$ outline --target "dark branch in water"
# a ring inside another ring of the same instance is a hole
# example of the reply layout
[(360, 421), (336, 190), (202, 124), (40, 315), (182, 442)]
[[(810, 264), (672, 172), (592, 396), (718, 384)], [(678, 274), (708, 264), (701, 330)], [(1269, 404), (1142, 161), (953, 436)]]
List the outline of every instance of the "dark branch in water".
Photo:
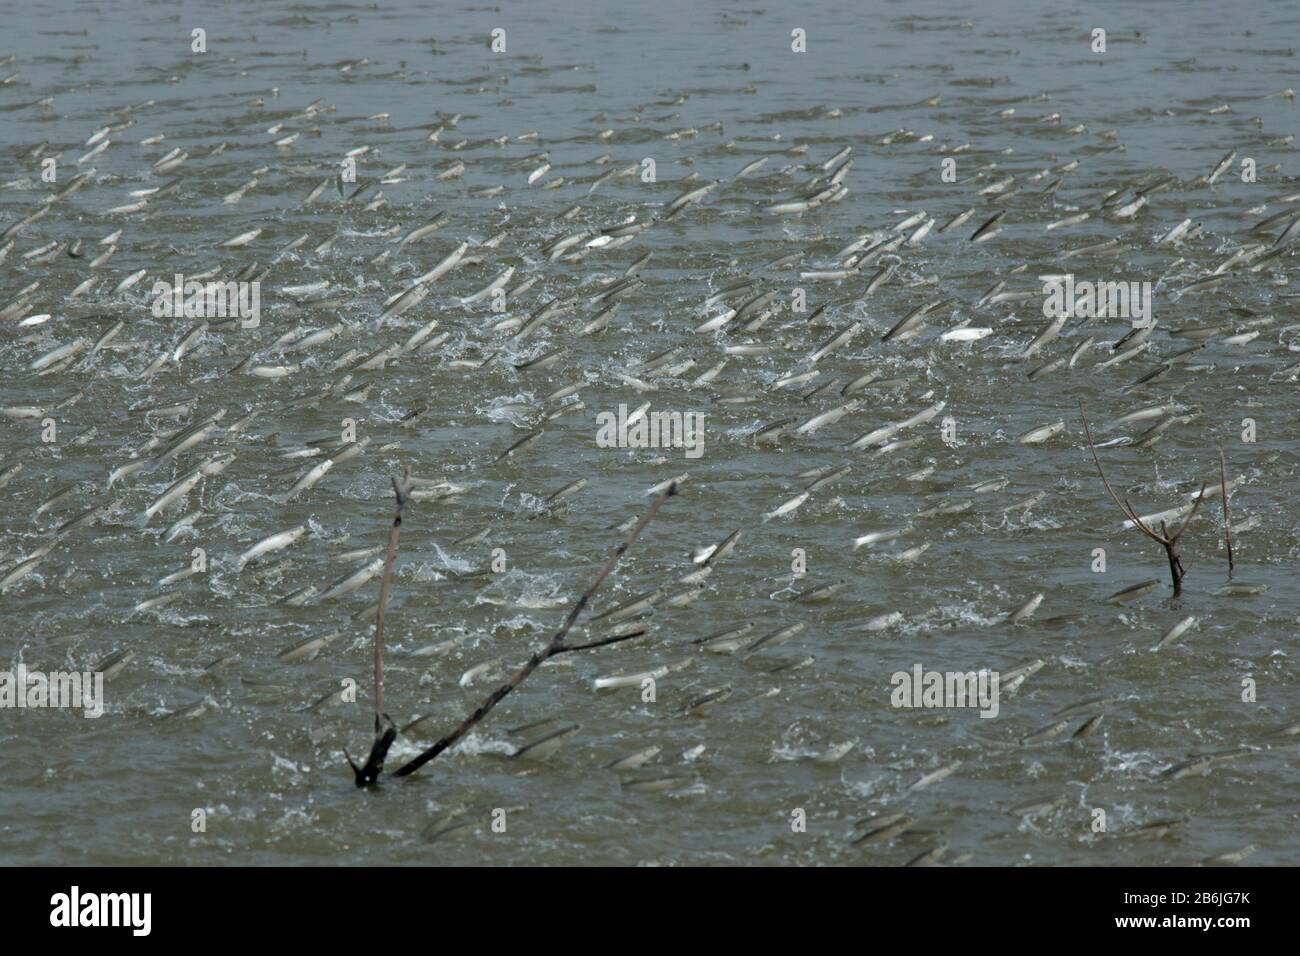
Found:
[(1229, 579), (1231, 579), (1234, 569), (1234, 562), (1230, 531), (1229, 498), (1229, 490), (1226, 475), (1226, 462), (1221, 444), (1219, 450), (1221, 470), (1221, 480), (1224, 534), (1229, 566)]
[[(397, 729), (387, 714), (377, 717), (376, 738), (366, 764), (362, 767), (358, 767), (345, 748), (344, 753), (355, 775), (357, 788), (373, 785), (382, 773), (385, 758), (398, 733)], [(382, 735), (378, 732), (384, 727)]]
[(409, 465), (401, 481), (392, 478), (396, 510), (389, 536), (376, 613), (376, 622), (373, 646), (375, 711), (374, 726), (374, 740), (369, 758), (364, 766), (359, 768), (345, 749), (345, 755), (355, 774), (357, 788), (373, 785), (382, 772), (385, 758), (397, 735), (397, 729), (384, 711), (383, 644), (385, 613), (397, 551), (404, 508), (408, 500), (411, 486)]
[(566, 644), (557, 648), (552, 655), (566, 652), (591, 649), (616, 643), (642, 636), (646, 633), (646, 629), (642, 628), (626, 634), (612, 636), (579, 644)]
[(617, 547), (594, 581), (580, 597), (566, 618), (561, 628), (546, 647), (535, 652), (511, 678), (497, 688), (467, 717), (452, 731), (395, 772), (396, 777), (409, 775), (457, 743), (503, 699), (513, 691), (548, 658), (564, 652), (602, 646), (639, 636), (634, 633), (572, 645), (565, 645), (565, 639), (579, 617), (603, 582), (613, 570), (620, 558), (633, 544), (667, 499), (677, 493), (677, 488), (674, 482), (657, 497), (647, 512), (631, 531), (627, 540)]
[(1175, 549), (1177, 542), (1199, 510), (1203, 502), (1206, 488), (1203, 482), (1193, 506), (1176, 531), (1171, 534), (1162, 519), (1159, 532), (1154, 531), (1143, 522), (1129, 502), (1119, 498), (1107, 480), (1095, 448), (1086, 417), (1082, 400), (1078, 403), (1089, 448), (1104, 486), (1112, 499), (1133, 525), (1143, 532), (1146, 536), (1159, 543), (1165, 548), (1175, 596), (1181, 593), (1182, 580), (1186, 572)]

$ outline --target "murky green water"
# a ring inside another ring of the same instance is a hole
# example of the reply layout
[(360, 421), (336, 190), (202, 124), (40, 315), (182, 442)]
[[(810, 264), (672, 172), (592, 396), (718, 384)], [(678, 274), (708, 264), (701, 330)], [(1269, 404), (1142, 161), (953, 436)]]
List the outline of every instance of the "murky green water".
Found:
[[(45, 554), (0, 595), (0, 650), (10, 669), (81, 670), (128, 651), (97, 721), (63, 709), (0, 712), (0, 855), (6, 862), (127, 863), (901, 864), (943, 845), (947, 864), (1183, 864), (1255, 845), (1250, 864), (1297, 862), (1296, 741), (1296, 669), (1297, 322), (1288, 252), (1255, 266), (1292, 217), (1254, 234), (1257, 222), (1300, 206), (1293, 151), (1296, 82), (1295, 3), (1099, 5), (945, 3), (706, 5), (675, 2), (504, 6), (5, 3), (0, 94), (0, 220), (7, 229), (92, 167), (82, 188), (9, 237), (0, 300), (17, 303), (0, 334), (0, 577)], [(341, 751), (366, 752), (371, 723), (370, 638), (378, 578), (337, 599), (279, 603), (308, 585), (320, 592), (373, 560), (392, 518), (390, 479), (403, 470), (458, 490), (407, 512), (388, 622), (387, 710), (404, 726), (389, 768), (434, 742), (551, 634), (661, 481), (690, 474), (595, 600), (596, 612), (660, 591), (643, 638), (547, 663), (454, 750), (409, 779), (358, 794)], [(1131, 409), (1178, 403), (1158, 443), (1100, 448), (1112, 484), (1144, 516), (1188, 501), (1228, 458), (1236, 583), (1267, 586), (1260, 594), (1228, 595), (1219, 498), (1209, 500), (1179, 542), (1188, 579), (1175, 600), (1160, 546), (1121, 526), (1082, 441), (1080, 399), (1101, 442), (1140, 435), (1160, 418), (1106, 428)], [(1081, 279), (1153, 282), (1157, 325), (1139, 354), (1108, 366), (1127, 319), (1073, 319), (1029, 360), (1020, 356), (1045, 325), (1039, 276), (1069, 271)], [(154, 317), (155, 281), (246, 270), (262, 282), (259, 327), (210, 326), (175, 362), (169, 355), (200, 319)], [(1041, 659), (1043, 667), (1001, 698), (999, 713), (891, 707), (895, 671), (1000, 671)], [(703, 451), (600, 447), (597, 415), (650, 402), (650, 410), (704, 415)], [(895, 226), (922, 210), (936, 221), (928, 234), (838, 281), (803, 274), (841, 268), (851, 242), (914, 235)], [(697, 334), (707, 297), (750, 279), (731, 307), (770, 291), (772, 316)], [(365, 448), (288, 502), (284, 493), (322, 457), (287, 457), (314, 442), (344, 440), (349, 419)], [(384, 303), (463, 244), (466, 257), (410, 309), (381, 319)], [(746, 623), (752, 639), (803, 623), (778, 645), (714, 654), (691, 642)], [(147, 523), (144, 509), (186, 472), (227, 453), (233, 461)], [(860, 403), (836, 422), (764, 444), (754, 434), (774, 422), (802, 423), (853, 398)], [(799, 215), (764, 209), (823, 188), (851, 146), (842, 193)], [(692, 553), (740, 529), (741, 539), (694, 593)], [(865, 819), (904, 812), (915, 822), (898, 838), (853, 845)], [(162, 461), (169, 434), (225, 411), (207, 440)], [(599, 334), (580, 334), (628, 270), (640, 277)], [(266, 536), (302, 525), (302, 539), (241, 568), (238, 555)], [(861, 451), (849, 442), (941, 403), (940, 414)], [(545, 761), (510, 753), (568, 723), (580, 728)], [(880, 341), (911, 309), (944, 300), (910, 339)], [(1161, 775), (1195, 754), (1241, 749), (1205, 774)], [(594, 690), (598, 677), (657, 672), (654, 689)], [(355, 155), (360, 195), (344, 200), (331, 181), (347, 152)], [(503, 311), (470, 297), (512, 266)], [(1175, 292), (1258, 243), (1208, 291)], [(338, 633), (313, 660), (277, 657), (298, 641)], [(663, 222), (673, 197), (717, 178), (719, 187)], [(516, 326), (553, 298), (569, 307), (521, 337)], [(857, 321), (857, 337), (811, 366), (808, 354)], [(1196, 353), (1170, 330), (1222, 326)], [(650, 225), (626, 243), (590, 240), (626, 222)], [(1145, 579), (1160, 586), (1131, 605), (1105, 599)], [(852, 470), (765, 521), (828, 470)], [(606, 766), (652, 745), (660, 752), (635, 772)], [(1202, 226), (1195, 238), (1157, 245), (1184, 218)], [(207, 570), (162, 587), (199, 549)], [(1198, 624), (1156, 653), (1159, 637), (1190, 614)], [(1016, 438), (1059, 420), (1065, 431), (1037, 445)], [(330, 341), (293, 352), (294, 339), (338, 325)], [(987, 243), (968, 239), (999, 210), (1003, 231)], [(441, 228), (404, 246), (396, 241), (442, 212)], [(991, 331), (970, 343), (940, 338), (962, 324)], [(1041, 607), (1014, 627), (1006, 616), (1041, 592)], [(553, 262), (545, 245), (591, 229)], [(1165, 178), (1130, 219), (1114, 212)], [(85, 338), (69, 365), (41, 356)], [(857, 537), (900, 528), (902, 536), (853, 549)], [(359, 697), (312, 707), (353, 680)], [(1071, 737), (1099, 709), (1106, 717), (1086, 740)], [(867, 282), (889, 261), (896, 272), (867, 297)], [(1238, 155), (1212, 186), (1203, 182), (1230, 149)], [(999, 280), (1016, 299), (979, 303)], [(701, 711), (687, 705), (723, 688), (731, 694)], [(551, 506), (545, 499), (581, 477), (587, 484)], [(88, 348), (119, 320), (124, 327), (92, 357)], [(841, 389), (871, 371), (877, 379), (846, 399)], [(1182, 821), (1164, 836), (1139, 829), (1161, 819)], [(1058, 799), (1029, 820), (1006, 811)], [(192, 29), (205, 28), (207, 53), (191, 53)], [(1107, 29), (1107, 52), (1091, 51), (1093, 27)], [(842, 581), (825, 601), (794, 598)], [(657, 793), (627, 783), (675, 777)], [(354, 367), (394, 346), (382, 368)], [(400, 347), (436, 318), (420, 348)], [(1068, 719), (1049, 741), (1021, 741)], [(554, 351), (549, 368), (516, 367)], [(57, 532), (92, 507), (95, 521)], [(912, 785), (961, 760), (942, 781)], [(183, 164), (154, 169), (176, 147)]]

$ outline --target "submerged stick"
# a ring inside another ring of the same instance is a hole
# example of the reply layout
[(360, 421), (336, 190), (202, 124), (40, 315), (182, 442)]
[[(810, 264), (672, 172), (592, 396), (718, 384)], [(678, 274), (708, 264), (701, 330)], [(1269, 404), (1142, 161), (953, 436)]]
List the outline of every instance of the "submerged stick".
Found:
[(1222, 446), (1220, 444), (1219, 449), (1221, 472), (1222, 503), (1225, 541), (1229, 566), (1229, 579), (1231, 579), (1234, 569), (1234, 562), (1230, 531), (1229, 498), (1229, 490), (1226, 477), (1226, 462)]
[(603, 582), (667, 499), (677, 493), (677, 486), (675, 481), (658, 496), (647, 512), (632, 529), (627, 539), (617, 547), (593, 582), (580, 597), (567, 616), (562, 626), (546, 647), (535, 652), (514, 675), (496, 689), (452, 731), (395, 772), (396, 777), (409, 775), (454, 745), (490, 713), (492, 709), (514, 690), (547, 659), (560, 653), (602, 646), (640, 635), (636, 633), (567, 646), (564, 640)]

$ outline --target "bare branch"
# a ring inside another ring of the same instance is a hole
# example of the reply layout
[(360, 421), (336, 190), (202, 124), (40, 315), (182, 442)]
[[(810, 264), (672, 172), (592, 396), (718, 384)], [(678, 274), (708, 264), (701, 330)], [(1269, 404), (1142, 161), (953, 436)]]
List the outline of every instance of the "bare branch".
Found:
[(1224, 532), (1229, 568), (1229, 578), (1231, 579), (1234, 568), (1234, 562), (1230, 531), (1229, 500), (1229, 490), (1226, 475), (1226, 462), (1223, 449), (1220, 444), (1219, 451), (1221, 470), (1221, 488)]
[(1122, 501), (1113, 490), (1106, 477), (1095, 448), (1086, 417), (1082, 400), (1080, 399), (1079, 404), (1082, 421), (1089, 448), (1093, 458), (1100, 477), (1106, 489), (1117, 506), (1140, 530), (1154, 540), (1160, 541), (1158, 536), (1148, 528), (1138, 517), (1134, 509), (1126, 501)]
[(375, 712), (375, 736), (380, 737), (384, 709), (383, 648), (384, 627), (386, 607), (399, 540), (403, 512), (411, 486), (409, 464), (400, 483), (397, 478), (392, 479), (396, 506), (396, 513), (390, 531), (376, 614), (376, 625), (373, 645)]
[[(1204, 502), (1206, 487), (1203, 482), (1192, 507), (1175, 532), (1171, 534), (1165, 520), (1160, 520), (1158, 533), (1146, 524), (1127, 500), (1121, 500), (1114, 491), (1105, 475), (1091, 435), (1082, 400), (1079, 401), (1079, 408), (1089, 449), (1102, 482), (1112, 499), (1133, 525), (1146, 536), (1162, 545), (1165, 549), (1175, 597), (1181, 593), (1182, 581), (1186, 572), (1176, 551), (1177, 542), (1197, 513)], [(1226, 477), (1224, 485), (1226, 495)], [(1221, 471), (1222, 467), (1222, 449), (1221, 454)]]
[(381, 736), (378, 732), (369, 757), (364, 767), (358, 767), (346, 750), (344, 752), (355, 775), (357, 788), (369, 786), (375, 784), (382, 772), (384, 761), (391, 746), (399, 732), (387, 715), (383, 715), (381, 727), (383, 731)]
[(1124, 503), (1127, 508), (1127, 513), (1130, 519), (1137, 528), (1154, 540), (1163, 544), (1166, 540), (1161, 535), (1156, 533), (1146, 525), (1138, 515), (1132, 505), (1125, 499)]
[[(579, 649), (585, 645), (566, 646), (564, 641), (576, 621), (601, 585), (667, 499), (677, 493), (677, 486), (675, 482), (657, 497), (647, 512), (632, 529), (626, 541), (617, 547), (593, 582), (580, 597), (567, 616), (562, 626), (546, 647), (535, 652), (515, 674), (491, 693), (478, 708), (462, 721), (455, 729), (396, 771), (394, 776), (407, 776), (457, 743), (503, 699), (511, 693), (548, 658), (564, 651)], [(587, 646), (599, 646), (614, 640), (588, 642)]]
[(375, 711), (374, 724), (374, 739), (369, 757), (364, 767), (359, 767), (345, 749), (344, 753), (354, 773), (357, 788), (373, 785), (381, 774), (388, 751), (395, 740), (398, 732), (396, 727), (386, 714), (384, 706), (383, 643), (386, 606), (397, 552), (403, 512), (411, 488), (410, 469), (407, 465), (402, 480), (392, 479), (396, 506), (396, 512), (389, 536), (378, 601), (373, 646)]
[(1194, 518), (1204, 500), (1206, 486), (1203, 481), (1200, 490), (1191, 510), (1170, 540), (1170, 544), (1176, 542), (1186, 529), (1191, 520)]
[(561, 653), (595, 648), (621, 642), (643, 636), (648, 632), (644, 627), (633, 632), (608, 637), (579, 644), (566, 644), (559, 647), (550, 656)]

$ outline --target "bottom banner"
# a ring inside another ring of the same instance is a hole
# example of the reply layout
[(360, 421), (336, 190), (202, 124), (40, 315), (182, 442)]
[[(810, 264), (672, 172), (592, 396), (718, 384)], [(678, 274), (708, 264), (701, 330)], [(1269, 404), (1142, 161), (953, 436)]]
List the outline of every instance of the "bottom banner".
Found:
[(752, 868), (742, 874), (709, 869), (570, 869), (236, 868), (217, 869), (7, 869), (2, 872), (6, 937), (10, 942), (34, 934), (79, 932), (78, 944), (95, 938), (220, 943), (284, 938), (298, 944), (337, 944), (356, 932), (367, 940), (426, 942), (439, 922), (451, 922), (463, 932), (522, 930), (525, 917), (530, 940), (545, 939), (552, 930), (569, 938), (577, 926), (588, 940), (643, 937), (652, 932), (716, 933), (732, 944), (750, 934), (767, 942), (771, 928), (851, 927), (857, 933), (966, 921), (1001, 933), (1051, 930), (1053, 939), (1107, 936), (1198, 933), (1229, 944), (1235, 933), (1275, 932), (1289, 920), (1281, 911), (1293, 893), (1290, 869), (933, 869), (901, 875), (875, 870), (787, 870)]

